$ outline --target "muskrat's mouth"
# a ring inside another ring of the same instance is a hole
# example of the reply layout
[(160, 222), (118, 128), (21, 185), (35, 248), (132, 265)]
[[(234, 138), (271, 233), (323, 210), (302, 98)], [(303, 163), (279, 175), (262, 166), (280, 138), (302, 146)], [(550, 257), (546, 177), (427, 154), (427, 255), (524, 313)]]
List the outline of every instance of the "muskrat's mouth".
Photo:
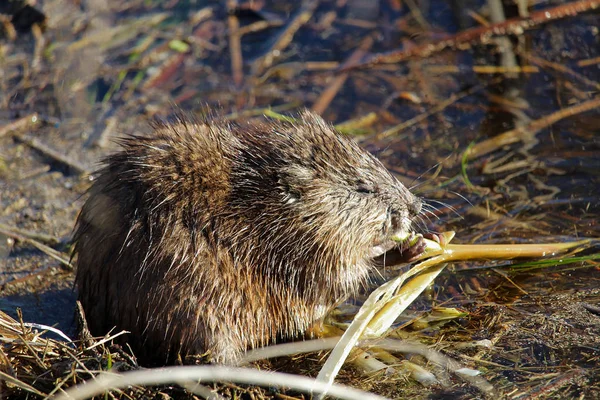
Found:
[(369, 257), (374, 259), (381, 256), (395, 247), (398, 246), (398, 243), (390, 239), (388, 239), (383, 241), (383, 242), (372, 247), (369, 254)]
[[(395, 247), (400, 247), (398, 248), (404, 249), (408, 246), (408, 242), (410, 238), (415, 236), (416, 234), (410, 230), (410, 222), (408, 222), (408, 227), (402, 226), (390, 234), (389, 233), (383, 233), (382, 237), (381, 242), (377, 242), (371, 249), (369, 255), (370, 258), (376, 258), (384, 254), (389, 251)], [(400, 240), (404, 240), (401, 243)]]
[(409, 262), (422, 253), (424, 249), (423, 240), (417, 240), (413, 245), (408, 245), (409, 239), (415, 235), (414, 233), (407, 234), (403, 232), (399, 232), (391, 236), (400, 237), (405, 237), (407, 238), (405, 242), (400, 243), (391, 239), (386, 239), (382, 242), (377, 244), (370, 249), (370, 256), (377, 266), (387, 266), (396, 265)]

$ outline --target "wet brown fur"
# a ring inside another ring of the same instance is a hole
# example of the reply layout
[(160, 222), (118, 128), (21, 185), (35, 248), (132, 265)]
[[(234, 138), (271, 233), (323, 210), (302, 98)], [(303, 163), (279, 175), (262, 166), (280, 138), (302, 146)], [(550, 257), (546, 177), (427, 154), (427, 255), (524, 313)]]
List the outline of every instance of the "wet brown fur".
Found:
[(74, 237), (77, 268), (76, 285), (92, 334), (103, 335), (114, 327), (132, 332), (126, 338), (143, 362), (172, 363), (177, 357), (209, 351), (214, 362), (235, 363), (245, 349), (266, 345), (278, 338), (293, 338), (365, 282), (372, 267), (373, 247), (387, 242), (392, 232), (409, 230), (411, 219), (420, 211), (420, 201), (395, 179), (380, 163), (313, 113), (304, 112), (296, 123), (272, 122), (235, 125), (217, 121), (190, 121), (183, 118), (174, 123), (157, 124), (151, 137), (130, 137), (122, 140), (122, 150), (106, 159), (106, 166), (100, 171), (77, 221)]

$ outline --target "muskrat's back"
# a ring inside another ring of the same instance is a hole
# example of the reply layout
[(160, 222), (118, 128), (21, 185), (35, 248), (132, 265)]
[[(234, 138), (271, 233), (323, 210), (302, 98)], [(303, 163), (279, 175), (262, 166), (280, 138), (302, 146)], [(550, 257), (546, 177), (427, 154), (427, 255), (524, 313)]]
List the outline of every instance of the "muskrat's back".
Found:
[(123, 150), (107, 158), (105, 167), (100, 171), (77, 221), (74, 238), (77, 266), (76, 284), (91, 332), (101, 336), (113, 328), (130, 331), (126, 339), (143, 362), (168, 363), (179, 357), (207, 352), (214, 362), (234, 363), (245, 349), (272, 343), (276, 338), (291, 338), (303, 332), (307, 327), (364, 283), (372, 266), (372, 258), (390, 245), (391, 234), (410, 230), (411, 219), (417, 215), (422, 204), (375, 159), (314, 114), (305, 111), (295, 123), (275, 122), (235, 125), (217, 121), (201, 122), (180, 120), (171, 124), (157, 124), (151, 137), (130, 137), (121, 141)]

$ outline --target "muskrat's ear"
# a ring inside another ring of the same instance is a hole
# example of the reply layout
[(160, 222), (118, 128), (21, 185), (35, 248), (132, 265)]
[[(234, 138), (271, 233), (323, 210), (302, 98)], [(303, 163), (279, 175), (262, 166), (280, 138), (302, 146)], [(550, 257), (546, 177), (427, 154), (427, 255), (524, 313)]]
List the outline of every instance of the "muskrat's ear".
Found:
[(295, 122), (291, 123), (285, 127), (289, 139), (290, 150), (297, 158), (298, 162), (313, 162), (319, 149), (326, 146), (331, 137), (335, 135), (333, 127), (324, 120), (317, 114), (308, 110), (304, 110), (298, 116)]
[(303, 166), (294, 164), (289, 166), (284, 169), (279, 177), (278, 183), (283, 202), (287, 204), (292, 204), (297, 202), (302, 199), (302, 197), (306, 190), (310, 186), (314, 176), (313, 172), (309, 169)]
[(284, 170), (286, 177), (293, 183), (304, 183), (312, 181), (314, 178), (314, 171), (302, 165), (295, 164), (287, 167)]

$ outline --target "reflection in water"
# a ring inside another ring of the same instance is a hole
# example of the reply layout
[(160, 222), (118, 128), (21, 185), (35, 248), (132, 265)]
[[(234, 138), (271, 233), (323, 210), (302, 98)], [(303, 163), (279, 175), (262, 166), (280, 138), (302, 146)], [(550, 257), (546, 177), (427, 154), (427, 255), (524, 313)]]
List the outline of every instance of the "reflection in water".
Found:
[[(76, 326), (74, 318), (75, 302), (76, 298), (75, 293), (72, 289), (66, 288), (58, 290), (51, 288), (41, 293), (36, 293), (6, 296), (7, 297), (0, 297), (0, 310), (7, 313), (13, 318), (18, 319), (16, 309), (20, 308), (25, 322), (41, 324), (51, 326), (60, 330), (68, 336), (72, 338), (76, 337)], [(53, 333), (47, 333), (52, 337), (58, 339)]]

